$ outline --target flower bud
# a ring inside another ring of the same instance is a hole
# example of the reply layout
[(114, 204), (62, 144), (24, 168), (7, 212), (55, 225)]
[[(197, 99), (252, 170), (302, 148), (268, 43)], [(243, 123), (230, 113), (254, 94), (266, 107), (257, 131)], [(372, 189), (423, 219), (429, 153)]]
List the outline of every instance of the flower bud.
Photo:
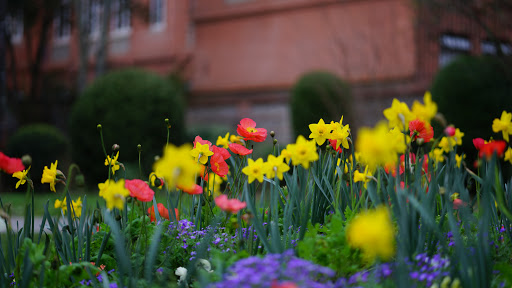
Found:
[(31, 166), (32, 162), (32, 159), (30, 155), (26, 154), (21, 157), (22, 163), (25, 167)]
[(273, 140), (273, 145), (276, 145), (278, 142), (278, 140), (276, 139)]
[(276, 132), (272, 131), (271, 130), (270, 135), (273, 139), (275, 137), (275, 133)]
[(97, 130), (100, 131), (102, 130), (102, 125), (100, 124), (97, 125)]
[(85, 181), (84, 176), (83, 174), (78, 174), (77, 176), (76, 174), (74, 181), (75, 179), (75, 184), (80, 187), (84, 186), (85, 185)]
[(455, 135), (456, 131), (455, 127), (452, 125), (450, 125), (445, 128), (444, 132), (447, 136), (451, 137)]
[(121, 147), (117, 144), (113, 144), (112, 149), (114, 152), (117, 152), (120, 148)]
[(166, 118), (165, 121), (167, 128), (171, 128), (171, 126), (170, 122), (168, 118)]
[(142, 147), (141, 144), (138, 144), (137, 147), (138, 152), (141, 152), (142, 151)]

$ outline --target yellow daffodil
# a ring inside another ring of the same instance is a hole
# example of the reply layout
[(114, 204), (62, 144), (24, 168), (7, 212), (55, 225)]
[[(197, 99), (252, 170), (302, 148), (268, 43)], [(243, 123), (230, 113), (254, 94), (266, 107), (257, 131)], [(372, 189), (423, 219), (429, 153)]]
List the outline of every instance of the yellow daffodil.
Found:
[(221, 193), (220, 188), (221, 190), (221, 184), (223, 183), (223, 179), (224, 178), (220, 177), (214, 173), (212, 173), (212, 177), (209, 177), (208, 184), (207, 188), (206, 186), (205, 189), (206, 191), (208, 196), (210, 196), (213, 192), (214, 197), (219, 196)]
[(456, 165), (457, 168), (460, 168), (461, 166), (461, 164), (462, 160), (466, 158), (466, 155), (465, 154), (461, 155), (457, 155), (459, 154), (455, 155)]
[(321, 118), (317, 124), (310, 124), (309, 127), (311, 133), (309, 136), (310, 139), (314, 139), (319, 146), (323, 145), (323, 144), (327, 139), (331, 139), (331, 131), (332, 129), (330, 124), (325, 124), (324, 120), (322, 119)]
[(229, 131), (224, 137), (218, 136), (216, 143), (216, 146), (222, 147), (226, 149), (230, 148), (229, 147), (230, 142), (229, 139)]
[(395, 233), (388, 209), (383, 206), (379, 206), (374, 210), (363, 212), (359, 214), (353, 219), (349, 223), (346, 229), (347, 242), (351, 247), (362, 250), (365, 259), (370, 263), (374, 261), (377, 257), (385, 261), (390, 259), (395, 254)]
[[(356, 152), (356, 160), (368, 166), (371, 171), (375, 170), (377, 166), (382, 166), (387, 163), (396, 162), (398, 156), (397, 147), (401, 145), (398, 137), (390, 132), (386, 123), (381, 122), (373, 129), (364, 127), (359, 130), (357, 140), (355, 144)], [(402, 133), (402, 137), (404, 137)]]
[(509, 161), (512, 165), (512, 148), (510, 147), (509, 146), (507, 150), (504, 154), (504, 159), (505, 161)]
[(509, 113), (505, 111), (502, 111), (502, 114), (500, 119), (494, 119), (492, 126), (492, 128), (493, 132), (497, 133), (502, 132), (503, 138), (506, 142), (509, 142), (509, 135), (512, 134), (512, 113)]
[(455, 132), (454, 136), (451, 137), (455, 140), (455, 144), (459, 146), (462, 145), (462, 139), (465, 134), (463, 132), (462, 133), (458, 127), (455, 131)]
[(50, 190), (54, 192), (56, 192), (55, 186), (57, 178), (57, 166), (58, 162), (56, 159), (55, 163), (51, 163), (51, 167), (49, 169), (46, 165), (44, 168), (41, 180), (41, 183), (49, 183), (50, 185)]
[(405, 153), (407, 147), (406, 143), (410, 143), (410, 136), (405, 134), (401, 131), (400, 131), (398, 127), (395, 127), (388, 132), (389, 140), (390, 140), (389, 144), (391, 149), (395, 151), (396, 153), (401, 154)]
[(232, 143), (236, 143), (242, 145), (244, 145), (243, 137), (235, 135), (230, 135), (229, 140)]
[(107, 157), (104, 163), (105, 166), (111, 166), (112, 173), (115, 174), (116, 171), (120, 169), (120, 165), (118, 164), (119, 150), (114, 157), (115, 158), (111, 158), (108, 154)]
[(422, 104), (415, 100), (412, 106), (412, 113), (415, 117), (416, 118), (424, 121), (430, 124), (432, 119), (434, 118), (437, 112), (437, 105), (436, 103), (432, 101), (432, 96), (430, 92), (426, 91), (423, 98), (424, 104)]
[(276, 157), (273, 155), (268, 155), (267, 162), (264, 163), (265, 173), (269, 179), (273, 179), (277, 175), (278, 179), (282, 180), (283, 178), (283, 173), (288, 171), (290, 168), (287, 164), (282, 161), (284, 161), (284, 157), (282, 156)]
[(286, 149), (281, 150), (280, 156), (284, 157), (286, 163), (288, 164), (291, 159), (291, 155), (290, 151), (285, 148)]
[(165, 147), (163, 155), (159, 160), (154, 163), (153, 167), (153, 171), (157, 171), (164, 179), (167, 186), (172, 189), (178, 185), (181, 187), (186, 189), (191, 188), (196, 184), (196, 176), (200, 171), (200, 165), (190, 157), (191, 145), (187, 144), (177, 147), (169, 143), (169, 145)]
[(208, 157), (214, 154), (213, 152), (209, 150), (210, 148), (208, 144), (202, 144), (198, 142), (197, 142), (194, 148), (190, 151), (190, 155), (194, 157), (195, 161), (200, 163), (204, 165), (208, 162)]
[(367, 183), (372, 179), (372, 175), (368, 170), (368, 166), (366, 166), (364, 172), (362, 173), (357, 170), (354, 171), (354, 182), (363, 182), (364, 184), (364, 188), (367, 188)]
[(111, 210), (114, 208), (118, 208), (119, 210), (123, 210), (126, 197), (130, 195), (130, 191), (125, 188), (124, 178), (116, 182), (113, 180), (108, 180), (103, 183), (98, 183), (99, 191), (99, 196), (105, 199), (107, 208)]
[(407, 105), (407, 104), (396, 99), (394, 99), (391, 107), (384, 110), (383, 113), (386, 118), (389, 122), (389, 127), (392, 128), (397, 127), (402, 131), (406, 129), (409, 121), (413, 120), (414, 115), (412, 114)]
[(338, 149), (340, 145), (344, 147), (345, 149), (349, 149), (348, 136), (349, 138), (350, 133), (350, 129), (348, 124), (343, 126), (342, 121), (343, 121), (343, 117), (342, 115), (340, 122), (333, 122), (331, 125), (333, 129), (333, 130), (329, 139), (336, 140), (336, 145), (335, 149)]
[(435, 159), (433, 160), (437, 163), (441, 163), (444, 162), (443, 149), (437, 148), (435, 148), (430, 154), (430, 158)]
[(286, 149), (290, 152), (291, 155), (292, 165), (296, 166), (301, 165), (306, 169), (308, 169), (311, 162), (318, 160), (319, 156), (316, 150), (316, 146), (314, 141), (308, 141), (301, 135), (299, 135), (295, 144), (289, 144)]
[(248, 182), (249, 184), (253, 182), (256, 178), (259, 182), (263, 182), (264, 168), (264, 164), (263, 159), (260, 158), (255, 161), (254, 160), (249, 158), (248, 161), (248, 166), (244, 167), (241, 171), (248, 176)]
[[(82, 208), (82, 204), (81, 197), (79, 197), (76, 201), (74, 200), (73, 199), (71, 204), (73, 208), (74, 213), (75, 213), (74, 217), (78, 218), (81, 216)], [(54, 204), (54, 208), (59, 209), (59, 208), (63, 211), (64, 215), (67, 211), (67, 201), (65, 196), (64, 198), (61, 202), (59, 199), (56, 199)]]
[(455, 141), (454, 137), (443, 137), (440, 141), (438, 145), (444, 152), (449, 153), (453, 148), (456, 144), (456, 139)]
[(27, 179), (28, 179), (27, 176), (29, 170), (30, 170), (30, 166), (28, 169), (21, 171), (14, 172), (11, 176), (19, 179), (16, 184), (16, 188), (17, 190), (19, 186), (25, 184)]

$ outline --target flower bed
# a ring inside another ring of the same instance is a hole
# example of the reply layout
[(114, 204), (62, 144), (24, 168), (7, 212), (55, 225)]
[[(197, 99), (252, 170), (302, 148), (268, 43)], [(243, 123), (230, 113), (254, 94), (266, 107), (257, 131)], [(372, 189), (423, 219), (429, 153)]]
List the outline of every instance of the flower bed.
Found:
[[(384, 113), (386, 120), (372, 128), (362, 128), (354, 142), (348, 123), (321, 120), (310, 125), (309, 140), (300, 135), (294, 143), (281, 148), (275, 135), (248, 118), (242, 119), (236, 130), (237, 134), (220, 136), (215, 144), (198, 136), (193, 143), (177, 147), (168, 143), (148, 174), (139, 167), (140, 179), (124, 179), (123, 150), (115, 144), (109, 154), (103, 142), (105, 161), (97, 164), (105, 170), (105, 182), (98, 184), (98, 194), (104, 199), (93, 209), (87, 209), (87, 197), (71, 197), (68, 189), (75, 180), (74, 164), (66, 175), (59, 170), (57, 161), (44, 168), (41, 183), (49, 184), (48, 189), (61, 196), (53, 203), (47, 203), (41, 227), (33, 227), (33, 200), (27, 204), (23, 229), (15, 231), (2, 207), (0, 215), (8, 228), (0, 246), (0, 283), (5, 287), (327, 287), (501, 287), (512, 285), (512, 212), (512, 180), (503, 176), (502, 166), (512, 164), (512, 149), (508, 143), (512, 128), (512, 114), (506, 111), (489, 126), (500, 140), (464, 139), (464, 132), (451, 125), (446, 126), (443, 135), (434, 135), (431, 123), (437, 116), (437, 108), (427, 91), (423, 103), (415, 102), (411, 108), (396, 99)], [(18, 179), (16, 188), (26, 187), (27, 195), (34, 195), (33, 180), (29, 176), (30, 164), (0, 153), (0, 169)], [(474, 141), (478, 163), (464, 163), (465, 155), (456, 151), (463, 141)], [(265, 159), (253, 159), (253, 151), (263, 141), (273, 141), (273, 152)], [(157, 203), (155, 194), (165, 195), (163, 203)], [(62, 213), (51, 214), (50, 205)], [(102, 126), (97, 126), (102, 140)]]

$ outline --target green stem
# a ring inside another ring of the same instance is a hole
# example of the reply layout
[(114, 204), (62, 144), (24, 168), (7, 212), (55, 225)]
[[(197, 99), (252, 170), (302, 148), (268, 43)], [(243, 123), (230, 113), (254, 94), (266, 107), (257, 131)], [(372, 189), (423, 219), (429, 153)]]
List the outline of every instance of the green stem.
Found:
[(502, 212), (508, 219), (510, 221), (512, 221), (512, 213), (508, 209), (505, 204), (505, 201), (504, 192), (500, 184), (499, 177), (498, 168), (496, 165), (495, 170), (495, 186), (497, 198), (498, 207)]

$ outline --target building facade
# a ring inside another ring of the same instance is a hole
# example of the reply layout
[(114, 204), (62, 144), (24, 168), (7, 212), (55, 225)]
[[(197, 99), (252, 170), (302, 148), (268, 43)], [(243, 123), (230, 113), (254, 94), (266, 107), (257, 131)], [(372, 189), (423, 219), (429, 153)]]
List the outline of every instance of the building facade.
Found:
[[(190, 128), (214, 124), (233, 129), (242, 117), (251, 117), (262, 127), (276, 131), (277, 138), (285, 142), (292, 142), (291, 117), (288, 107), (291, 86), (305, 73), (316, 70), (323, 70), (335, 73), (352, 85), (354, 118), (350, 123), (353, 128), (375, 124), (382, 117), (382, 110), (390, 105), (394, 97), (410, 103), (420, 98), (429, 87), (436, 72), (460, 54), (511, 53), (509, 29), (495, 19), (481, 21), (445, 7), (436, 9), (412, 0), (140, 0), (128, 5), (126, 0), (112, 0), (107, 51), (107, 65), (109, 69), (137, 66), (163, 74), (178, 70), (186, 77), (189, 88), (187, 122)], [(71, 0), (63, 0), (53, 20), (42, 68), (42, 72), (57, 75), (61, 82), (71, 83), (75, 81), (79, 63), (79, 41), (73, 20), (76, 13)], [(94, 66), (99, 43), (104, 6), (100, 0), (85, 0), (82, 15), (89, 38), (89, 82), (95, 77)], [(23, 37), (11, 37), (15, 53), (18, 87), (27, 87), (29, 65), (25, 56), (31, 48), (25, 45)], [(490, 40), (487, 29), (492, 29), (496, 37)], [(20, 33), (20, 27), (13, 25), (12, 32)]]

